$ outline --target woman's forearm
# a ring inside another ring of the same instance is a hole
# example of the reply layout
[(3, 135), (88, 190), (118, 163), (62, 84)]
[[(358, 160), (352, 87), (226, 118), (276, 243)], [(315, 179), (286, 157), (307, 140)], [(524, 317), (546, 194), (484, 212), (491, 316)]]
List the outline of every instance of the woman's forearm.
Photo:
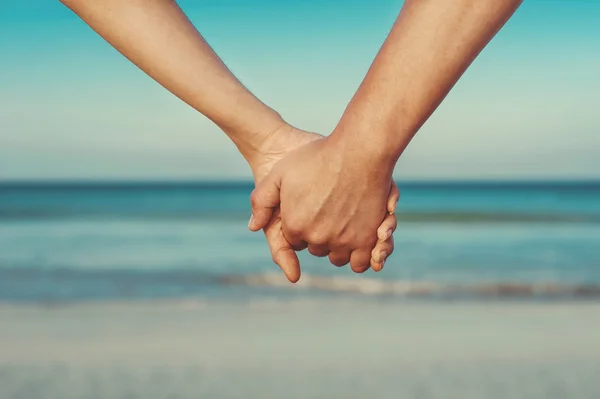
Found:
[(373, 154), (379, 154), (392, 160), (387, 163), (393, 165), (418, 130), (438, 106), (464, 72), (481, 51), (512, 15), (523, 0), (406, 0), (398, 18), (360, 87), (349, 105), (333, 135), (354, 146), (356, 156), (365, 151), (373, 162)]
[(209, 118), (226, 132), (238, 147), (247, 160), (269, 133), (277, 130), (283, 123), (279, 115), (261, 102), (240, 83), (214, 52), (190, 22), (174, 0), (60, 0), (122, 54), (159, 83), (182, 100)]

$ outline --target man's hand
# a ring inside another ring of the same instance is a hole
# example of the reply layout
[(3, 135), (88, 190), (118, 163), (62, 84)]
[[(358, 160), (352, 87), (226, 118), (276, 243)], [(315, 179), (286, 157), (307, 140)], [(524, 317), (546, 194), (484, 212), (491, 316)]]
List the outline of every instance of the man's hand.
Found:
[(328, 256), (333, 265), (342, 266), (350, 262), (353, 272), (365, 272), (371, 264), (375, 270), (380, 270), (384, 260), (393, 250), (391, 235), (396, 226), (395, 216), (385, 214), (394, 210), (399, 194), (391, 179), (392, 163), (384, 161), (380, 162), (364, 153), (359, 157), (334, 140), (313, 135), (301, 146), (272, 167), (271, 173), (260, 182), (251, 197), (253, 214), (249, 227), (254, 232), (264, 227), (269, 241), (275, 262), (279, 264), (291, 281), (299, 279), (299, 265), (294, 251), (308, 247), (310, 253), (316, 256)]

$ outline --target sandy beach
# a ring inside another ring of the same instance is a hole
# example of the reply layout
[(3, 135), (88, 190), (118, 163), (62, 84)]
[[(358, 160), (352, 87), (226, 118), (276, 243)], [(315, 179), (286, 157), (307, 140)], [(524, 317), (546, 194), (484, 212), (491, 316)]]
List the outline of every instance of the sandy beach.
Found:
[(597, 341), (600, 328), (600, 304), (580, 302), (468, 302), (446, 303), (427, 302), (341, 301), (333, 299), (316, 301), (233, 303), (211, 303), (198, 301), (78, 304), (69, 306), (0, 305), (0, 398), (7, 398), (265, 398), (595, 398), (600, 397), (600, 346)]

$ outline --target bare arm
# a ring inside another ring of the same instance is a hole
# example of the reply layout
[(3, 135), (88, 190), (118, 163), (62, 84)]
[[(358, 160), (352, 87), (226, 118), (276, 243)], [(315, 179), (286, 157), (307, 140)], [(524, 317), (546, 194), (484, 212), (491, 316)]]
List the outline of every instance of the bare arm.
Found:
[(226, 132), (247, 160), (252, 157), (256, 150), (269, 135), (285, 124), (276, 112), (262, 103), (239, 82), (206, 42), (173, 0), (60, 0), (108, 42), (127, 58), (172, 93), (209, 118)]
[(395, 163), (414, 135), (434, 111), (476, 57), (518, 8), (523, 0), (406, 0), (397, 20), (368, 73), (348, 107), (334, 135), (343, 136), (348, 144), (357, 140), (361, 147), (367, 146), (377, 152), (382, 152)]
[(273, 208), (280, 205), (283, 234), (290, 243), (297, 246), (304, 242), (316, 242), (311, 253), (328, 255), (331, 262), (338, 265), (349, 263), (354, 271), (363, 272), (368, 266), (370, 250), (377, 238), (376, 229), (385, 214), (385, 201), (389, 192), (393, 169), (399, 157), (417, 131), (437, 107), (469, 65), (516, 10), (522, 0), (406, 0), (398, 18), (368, 73), (331, 136), (307, 148), (298, 150), (282, 161), (254, 192), (252, 229), (259, 229), (269, 221)]
[[(275, 164), (290, 152), (309, 143), (320, 140), (322, 136), (296, 129), (284, 122), (280, 115), (260, 101), (238, 81), (205, 41), (178, 6), (174, 0), (61, 0), (73, 11), (122, 54), (168, 90), (216, 123), (232, 140), (249, 163), (257, 183), (268, 174)], [(276, 219), (272, 224), (264, 229), (275, 262), (279, 264), (291, 281), (296, 281), (300, 278), (299, 262), (294, 252), (281, 233)], [(389, 216), (379, 228), (389, 234), (374, 246), (374, 254), (386, 253), (373, 260), (375, 267), (381, 268), (386, 257), (393, 253), (393, 241), (391, 235), (396, 226), (395, 216)], [(390, 193), (390, 210), (394, 209), (398, 195), (397, 190)]]

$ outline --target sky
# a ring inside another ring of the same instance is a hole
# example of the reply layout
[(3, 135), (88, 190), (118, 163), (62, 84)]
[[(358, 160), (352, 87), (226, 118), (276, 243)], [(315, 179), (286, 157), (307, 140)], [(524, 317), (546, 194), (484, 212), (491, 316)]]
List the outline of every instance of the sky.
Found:
[[(250, 179), (250, 170), (226, 136), (203, 116), (173, 96), (126, 60), (57, 0), (1, 0), (0, 5), (0, 180), (26, 179), (81, 180)], [(396, 179), (600, 179), (600, 24), (600, 0), (525, 0), (524, 4), (476, 60), (406, 150), (396, 168)], [(277, 110), (289, 122), (301, 128), (328, 134), (335, 126), (347, 104), (360, 83), (403, 4), (397, 0), (188, 0), (178, 2), (190, 19), (234, 73), (259, 98)]]

